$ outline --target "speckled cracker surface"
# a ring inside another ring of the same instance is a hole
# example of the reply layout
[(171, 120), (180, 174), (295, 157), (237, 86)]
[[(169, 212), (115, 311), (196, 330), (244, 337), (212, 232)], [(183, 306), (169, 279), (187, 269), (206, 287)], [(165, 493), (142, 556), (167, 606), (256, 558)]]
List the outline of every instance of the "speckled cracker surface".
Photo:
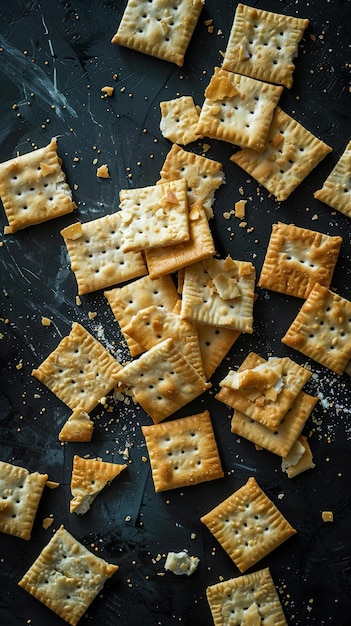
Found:
[(259, 153), (249, 148), (244, 148), (231, 156), (230, 160), (238, 165), (245, 171), (252, 176), (280, 201), (286, 200), (295, 189), (331, 150), (331, 147), (326, 144), (277, 106), (273, 116), (272, 124), (268, 133), (266, 146), (263, 152)]
[(20, 586), (71, 625), (76, 626), (79, 620), (84, 614), (91, 603), (102, 589), (106, 581), (118, 570), (118, 566), (108, 563), (103, 559), (93, 554), (71, 535), (62, 525), (57, 531), (19, 582)]
[(141, 310), (153, 305), (163, 307), (168, 311), (172, 311), (179, 300), (179, 296), (172, 278), (168, 275), (153, 279), (148, 275), (129, 283), (123, 286), (110, 290), (104, 292), (113, 313), (120, 326), (125, 338), (132, 357), (143, 351), (143, 347), (125, 332), (125, 328), (130, 322), (131, 318)]
[(205, 101), (201, 110), (197, 129), (199, 134), (232, 143), (242, 147), (250, 148), (259, 152), (263, 151), (275, 108), (278, 102), (283, 89), (282, 87), (258, 81), (252, 78), (229, 72), (217, 66), (205, 93)]
[(154, 485), (156, 492), (193, 485), (203, 482), (218, 479), (224, 476), (213, 430), (210, 414), (207, 410), (198, 414), (150, 426), (143, 426), (142, 431), (144, 435), (149, 455)]
[(71, 267), (77, 281), (79, 295), (110, 287), (146, 274), (147, 269), (141, 252), (121, 252), (124, 243), (121, 229), (121, 218), (118, 212), (84, 223), (79, 222), (67, 227), (61, 231), (71, 260)]
[(37, 368), (32, 371), (32, 375), (45, 385), (61, 400), (73, 410), (79, 408), (89, 413), (98, 403), (115, 385), (114, 375), (121, 367), (117, 360), (82, 326), (75, 322), (69, 335), (63, 338), (55, 350)]
[(158, 184), (168, 181), (183, 178), (187, 181), (187, 193), (189, 206), (194, 204), (198, 200), (202, 200), (208, 219), (213, 218), (212, 204), (213, 206), (215, 192), (224, 182), (224, 175), (222, 163), (194, 153), (182, 148), (175, 143), (168, 153), (160, 172), (161, 179)]
[[(199, 323), (221, 326), (243, 332), (252, 333), (255, 274), (254, 266), (250, 262), (236, 261), (228, 257), (224, 260), (212, 258), (189, 266), (185, 270), (182, 299), (181, 317)], [(228, 291), (221, 290), (220, 286), (222, 279), (228, 287)]]
[(172, 273), (186, 266), (197, 262), (215, 254), (215, 245), (204, 207), (201, 201), (198, 201), (189, 208), (189, 241), (178, 244), (175, 246), (169, 246), (145, 249), (145, 257), (150, 277), (155, 278), (165, 274)]
[(119, 44), (138, 51), (176, 64), (181, 67), (184, 62), (184, 56), (196, 25), (205, 0), (153, 0), (152, 4), (149, 0), (129, 0), (116, 34), (112, 37), (112, 43)]
[(269, 82), (283, 85), (290, 89), (293, 83), (293, 72), (295, 68), (293, 61), (298, 51), (298, 44), (309, 24), (309, 20), (263, 10), (239, 3), (236, 10), (223, 62), (224, 69)]
[(197, 132), (197, 127), (199, 119), (199, 114), (192, 96), (181, 96), (172, 100), (164, 101), (160, 102), (161, 118), (160, 125), (160, 129), (163, 136), (176, 144), (186, 145), (201, 138)]
[(173, 245), (189, 240), (188, 202), (187, 195), (187, 185), (185, 179), (177, 179), (158, 185), (132, 189), (124, 189), (120, 191), (120, 209), (121, 227), (123, 239), (122, 251), (127, 252), (144, 250), (146, 248)]
[(317, 282), (329, 288), (343, 239), (339, 236), (332, 236), (293, 225), (279, 222), (273, 225), (263, 265), (257, 286), (301, 298), (306, 298)]
[(262, 622), (267, 626), (288, 626), (286, 621), (275, 585), (268, 568), (260, 570), (206, 587), (206, 593), (215, 626), (228, 626), (232, 623), (242, 626), (248, 626), (256, 623), (248, 621), (248, 614), (251, 606), (256, 606), (259, 617), (259, 626)]
[(240, 572), (244, 572), (297, 532), (284, 517), (273, 503), (259, 486), (254, 477), (250, 477), (247, 482), (230, 496), (201, 518), (201, 520), (216, 538), (238, 567)]
[(70, 503), (70, 513), (83, 514), (87, 512), (97, 495), (101, 492), (103, 488), (121, 473), (128, 466), (125, 464), (119, 464), (103, 461), (97, 458), (84, 458), (78, 455), (74, 455), (71, 479), (71, 492), (73, 497)]
[(143, 354), (136, 360), (129, 363), (115, 375), (116, 381), (132, 387), (134, 399), (138, 402), (156, 423), (161, 421), (207, 390), (210, 386), (185, 357), (180, 353), (179, 348), (172, 338), (168, 338)]
[(57, 142), (54, 137), (47, 146), (4, 162), (0, 164), (0, 195), (9, 224), (5, 229), (5, 234), (15, 233), (16, 231), (72, 212), (77, 207), (72, 200), (72, 194), (61, 166), (61, 162), (57, 153)]
[[(278, 393), (275, 400), (267, 398), (261, 401), (262, 395), (264, 395), (261, 390), (250, 387), (246, 389), (234, 389), (222, 385), (220, 390), (215, 397), (220, 401), (237, 410), (262, 424), (274, 432), (288, 410), (293, 404), (301, 390), (311, 376), (311, 372), (293, 361), (288, 356), (281, 359), (282, 365), (281, 388)], [(247, 371), (266, 361), (254, 352), (250, 352), (237, 371)]]
[(0, 461), (0, 531), (30, 541), (32, 529), (37, 511), (44, 487), (48, 479), (48, 475), (37, 472), (31, 473), (25, 468), (2, 461)]
[(258, 446), (282, 457), (286, 457), (295, 443), (318, 400), (319, 399), (301, 391), (291, 407), (284, 416), (274, 432), (257, 421), (234, 409), (231, 421), (231, 431), (236, 434), (249, 440)]
[(338, 374), (342, 374), (351, 357), (351, 302), (317, 283), (314, 287), (282, 339), (283, 343), (297, 350), (306, 356), (314, 360)]
[(321, 188), (314, 193), (314, 197), (351, 218), (351, 141), (349, 141), (343, 153)]

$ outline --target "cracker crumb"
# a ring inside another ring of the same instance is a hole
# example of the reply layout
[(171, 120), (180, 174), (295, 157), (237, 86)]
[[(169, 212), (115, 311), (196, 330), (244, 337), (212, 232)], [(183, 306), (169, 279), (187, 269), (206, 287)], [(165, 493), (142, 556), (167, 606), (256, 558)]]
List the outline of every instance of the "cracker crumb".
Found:
[(322, 520), (325, 522), (333, 522), (334, 520), (333, 512), (331, 511), (322, 511)]
[(51, 526), (54, 521), (54, 518), (52, 517), (47, 517), (45, 518), (44, 518), (42, 523), (42, 527), (46, 530)]
[(101, 88), (101, 92), (105, 95), (102, 97), (112, 97), (114, 93), (114, 87), (108, 86), (103, 86), (105, 87)]
[(89, 311), (88, 314), (89, 319), (92, 320), (96, 318), (97, 314), (97, 312)]
[(77, 295), (75, 298), (75, 301), (77, 306), (81, 306), (82, 302), (80, 296)]
[(110, 176), (107, 164), (104, 164), (97, 168), (96, 176), (100, 178), (104, 178), (106, 179), (110, 177)]
[(247, 201), (245, 200), (240, 200), (236, 202), (235, 201), (234, 209), (235, 213), (235, 217), (239, 218), (237, 219), (242, 219), (245, 217), (246, 205)]
[(41, 320), (41, 324), (46, 327), (50, 326), (51, 324), (51, 320), (48, 318), (44, 316), (42, 316)]

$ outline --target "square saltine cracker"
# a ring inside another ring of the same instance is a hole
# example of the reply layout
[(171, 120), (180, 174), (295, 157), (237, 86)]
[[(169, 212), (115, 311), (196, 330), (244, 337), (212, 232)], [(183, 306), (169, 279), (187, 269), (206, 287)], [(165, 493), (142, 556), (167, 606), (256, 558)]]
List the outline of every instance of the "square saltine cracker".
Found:
[(112, 40), (112, 44), (118, 44), (173, 63), (182, 67), (184, 62), (184, 57), (200, 15), (205, 0), (153, 0), (128, 0), (127, 4), (117, 31)]
[(264, 81), (279, 84), (291, 89), (293, 82), (292, 74), (295, 68), (293, 61), (298, 51), (298, 44), (309, 24), (309, 20), (272, 12), (239, 3), (236, 10), (223, 62), (223, 68), (229, 71), (235, 72)]
[(121, 213), (117, 212), (85, 223), (78, 222), (67, 227), (61, 231), (67, 248), (71, 263), (71, 268), (75, 275), (78, 287), (78, 294), (81, 295), (109, 287), (146, 274), (147, 269), (141, 252), (123, 252), (122, 249), (124, 241), (121, 229)]
[(0, 164), (0, 195), (9, 224), (5, 229), (5, 234), (14, 233), (21, 229), (44, 222), (63, 215), (70, 213), (76, 208), (76, 204), (72, 201), (72, 193), (66, 181), (65, 175), (61, 167), (61, 160), (57, 153), (57, 141), (54, 137), (47, 146), (17, 157)]
[(272, 225), (272, 230), (260, 276), (257, 285), (259, 287), (305, 299), (316, 282), (329, 288), (343, 239), (339, 236), (332, 236), (293, 225), (280, 222)]
[(294, 529), (260, 487), (254, 477), (250, 477), (245, 484), (208, 513), (200, 518), (201, 522), (205, 524), (237, 566), (241, 573), (247, 570), (296, 533)]
[(291, 325), (282, 339), (283, 343), (307, 356), (338, 374), (343, 374), (351, 358), (351, 302), (317, 283), (312, 290)]
[(315, 136), (303, 126), (277, 106), (274, 113), (265, 148), (263, 152), (259, 153), (249, 148), (244, 148), (231, 156), (230, 160), (238, 165), (271, 193), (280, 201), (286, 200), (295, 189), (332, 149), (326, 144)]
[(202, 107), (197, 128), (199, 134), (205, 136), (221, 140), (260, 152), (264, 150), (267, 137), (274, 111), (278, 103), (283, 87), (266, 83), (216, 67), (210, 82), (205, 92), (205, 101)]
[(79, 408), (88, 413), (98, 404), (99, 400), (111, 391), (116, 384), (113, 375), (119, 371), (122, 367), (100, 342), (96, 339), (81, 325), (75, 322), (68, 336), (64, 337), (56, 348), (37, 368), (32, 370), (32, 375), (47, 387), (72, 410)]
[(106, 581), (118, 570), (118, 566), (109, 563), (91, 552), (68, 532), (62, 525), (57, 531), (19, 582), (20, 586), (71, 625), (76, 626), (80, 618), (84, 615), (91, 603), (102, 589)]
[(205, 410), (201, 413), (149, 426), (142, 426), (142, 431), (144, 435), (149, 455), (154, 485), (156, 492), (193, 485), (203, 482), (218, 479), (224, 476), (209, 411)]
[[(288, 626), (273, 579), (268, 567), (257, 571), (211, 585), (206, 590), (207, 599), (211, 610), (214, 626), (229, 626), (226, 616), (230, 616), (234, 623), (243, 626), (261, 626), (264, 622), (264, 626)], [(258, 616), (257, 621), (250, 621), (248, 615), (252, 607), (256, 607)]]

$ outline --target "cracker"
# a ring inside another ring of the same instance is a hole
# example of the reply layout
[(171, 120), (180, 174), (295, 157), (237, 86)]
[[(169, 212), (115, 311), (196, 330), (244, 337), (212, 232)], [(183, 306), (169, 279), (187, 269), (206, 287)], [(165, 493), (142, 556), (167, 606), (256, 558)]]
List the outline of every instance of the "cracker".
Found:
[(14, 158), (0, 164), (0, 195), (9, 225), (5, 227), (5, 234), (14, 233), (19, 230), (72, 212), (77, 207), (72, 200), (72, 193), (66, 181), (65, 175), (61, 167), (61, 161), (57, 153), (57, 141), (54, 137), (47, 146), (23, 155)]
[(118, 570), (118, 566), (109, 563), (92, 553), (72, 536), (62, 525), (56, 532), (18, 584), (29, 593), (71, 625), (76, 626), (79, 620), (84, 614), (93, 600), (102, 589), (106, 581)]
[(103, 292), (120, 326), (130, 350), (131, 356), (135, 356), (139, 354), (143, 351), (143, 347), (125, 333), (125, 328), (129, 323), (131, 319), (138, 311), (153, 305), (163, 307), (168, 311), (172, 311), (179, 299), (176, 288), (171, 277), (168, 275), (153, 279), (148, 275), (121, 287)]
[(248, 626), (247, 617), (253, 605), (257, 607), (260, 620), (259, 624), (263, 623), (267, 626), (288, 626), (286, 621), (275, 585), (268, 567), (260, 570), (218, 583), (207, 587), (206, 593), (215, 626), (229, 626), (229, 623)]
[(238, 3), (223, 62), (223, 69), (242, 74), (268, 82), (280, 84), (290, 89), (294, 81), (292, 75), (295, 68), (293, 60), (297, 54), (299, 42), (309, 24), (309, 20), (271, 12)]
[(2, 461), (0, 461), (0, 531), (26, 540), (30, 540), (33, 526), (37, 511), (44, 487), (48, 479), (48, 475), (37, 472), (31, 473), (25, 468)]
[(232, 330), (227, 328), (201, 324), (196, 324), (201, 355), (204, 369), (204, 373), (206, 380), (210, 379), (230, 349), (234, 344), (240, 335), (240, 331)]
[(231, 431), (236, 434), (247, 439), (262, 448), (282, 457), (286, 457), (294, 445), (317, 402), (318, 398), (311, 396), (301, 390), (292, 406), (287, 412), (278, 425), (275, 431), (273, 431), (258, 422), (238, 411), (234, 410), (231, 422)]
[(181, 319), (177, 313), (167, 311), (163, 308), (155, 306), (151, 306), (138, 312), (137, 314), (133, 316), (130, 322), (125, 328), (127, 335), (132, 337), (138, 343), (143, 346), (144, 350), (148, 350), (162, 341), (171, 337), (177, 344), (179, 350), (203, 378), (204, 372), (197, 331), (194, 325), (190, 322)]
[(70, 488), (73, 497), (70, 503), (70, 513), (85, 514), (89, 509), (92, 503), (103, 488), (121, 473), (128, 466), (125, 464), (117, 464), (103, 461), (97, 458), (92, 459), (88, 458), (83, 458), (74, 454)]
[(186, 145), (199, 139), (200, 138), (197, 132), (197, 126), (199, 119), (199, 114), (192, 96), (182, 96), (171, 100), (160, 102), (161, 116), (160, 129), (163, 136), (176, 144)]
[(211, 387), (189, 362), (179, 351), (178, 347), (172, 338), (168, 338), (141, 355), (138, 359), (129, 363), (114, 376), (116, 381), (132, 387), (134, 398), (150, 416), (156, 424), (172, 414)]
[(165, 0), (155, 0), (151, 3), (147, 0), (128, 0), (127, 4), (117, 31), (112, 40), (112, 44), (118, 44), (149, 55), (174, 63), (182, 68), (184, 61), (184, 57), (201, 12), (204, 0)]
[(280, 201), (285, 201), (294, 190), (332, 149), (277, 106), (268, 135), (266, 146), (263, 152), (259, 153), (249, 148), (244, 148), (231, 156), (230, 160), (238, 165), (262, 185)]
[(321, 189), (317, 190), (314, 194), (314, 197), (351, 218), (351, 203), (350, 199), (351, 193), (351, 141), (349, 141), (343, 153), (325, 181)]
[(199, 134), (221, 140), (260, 152), (264, 150), (265, 144), (275, 108), (278, 103), (283, 87), (262, 82), (249, 77), (227, 71), (221, 68), (216, 67), (210, 82), (205, 92), (205, 101), (202, 107), (197, 128)]
[(67, 227), (61, 231), (70, 257), (72, 271), (75, 275), (78, 287), (78, 294), (81, 295), (105, 288), (145, 275), (147, 271), (141, 252), (121, 252), (124, 242), (121, 227), (121, 218), (118, 212), (84, 223), (76, 223)]
[(315, 231), (280, 222), (272, 225), (272, 230), (260, 276), (257, 285), (270, 290), (301, 298), (305, 300), (316, 282), (329, 288), (342, 243), (342, 236), (331, 236)]
[[(293, 361), (287, 357), (281, 358), (282, 366), (282, 375), (280, 383), (278, 387), (279, 392), (275, 401), (266, 396), (263, 403), (261, 400), (264, 395), (261, 390), (256, 390), (252, 388), (234, 390), (229, 387), (222, 386), (220, 390), (216, 395), (216, 399), (239, 411), (254, 420), (265, 426), (270, 430), (275, 431), (286, 413), (292, 406), (301, 390), (311, 376), (311, 372)], [(249, 370), (254, 368), (261, 363), (266, 363), (264, 359), (252, 351), (242, 363), (238, 371)]]
[(174, 246), (151, 248), (145, 249), (145, 257), (150, 277), (155, 278), (165, 274), (172, 273), (186, 266), (202, 260), (215, 254), (215, 247), (205, 210), (201, 201), (196, 201), (189, 209), (189, 241), (184, 242)]
[(142, 430), (146, 443), (149, 455), (155, 491), (158, 492), (176, 488), (194, 485), (203, 482), (218, 479), (224, 476), (218, 451), (209, 411), (205, 410), (201, 413), (150, 426), (142, 426)]
[[(228, 256), (225, 260), (211, 258), (185, 268), (185, 272), (182, 297), (181, 317), (195, 322), (224, 327), (243, 332), (252, 333), (255, 274), (254, 266), (249, 262), (237, 261)], [(225, 282), (229, 290), (222, 290), (221, 281)]]
[[(289, 478), (292, 478), (309, 469), (313, 469), (315, 465), (313, 461), (312, 451), (311, 450), (306, 436), (300, 435), (297, 441), (293, 447), (289, 454), (286, 458), (282, 460), (282, 470), (286, 472)], [(298, 455), (299, 457), (297, 461), (294, 457), (294, 448), (299, 445), (302, 449), (301, 454), (300, 451)]]
[(282, 342), (338, 374), (343, 373), (351, 357), (351, 302), (317, 283), (312, 290), (283, 338)]
[(120, 206), (121, 228), (123, 235), (122, 252), (128, 252), (142, 250), (149, 247), (157, 247), (177, 244), (189, 240), (189, 229), (187, 187), (185, 179), (177, 179), (162, 184), (141, 188), (120, 190)]
[(62, 428), (59, 434), (59, 441), (82, 442), (87, 442), (91, 441), (94, 425), (88, 414), (79, 407), (74, 410)]
[(63, 338), (57, 347), (41, 364), (38, 368), (32, 370), (32, 374), (70, 408), (73, 410), (78, 408), (88, 413), (98, 404), (99, 400), (107, 394), (116, 385), (113, 376), (121, 367), (117, 360), (83, 327), (75, 322), (69, 335)]
[(198, 200), (202, 200), (208, 219), (213, 217), (212, 205), (213, 205), (215, 192), (224, 181), (224, 175), (222, 163), (194, 153), (184, 150), (175, 143), (168, 153), (160, 172), (161, 179), (158, 184), (176, 179), (183, 178), (187, 181), (188, 189), (188, 202), (189, 206), (193, 204)]
[(242, 573), (267, 555), (297, 532), (284, 517), (275, 505), (258, 485), (254, 477), (250, 477), (247, 482), (230, 496), (201, 518), (202, 521), (216, 538), (229, 555)]

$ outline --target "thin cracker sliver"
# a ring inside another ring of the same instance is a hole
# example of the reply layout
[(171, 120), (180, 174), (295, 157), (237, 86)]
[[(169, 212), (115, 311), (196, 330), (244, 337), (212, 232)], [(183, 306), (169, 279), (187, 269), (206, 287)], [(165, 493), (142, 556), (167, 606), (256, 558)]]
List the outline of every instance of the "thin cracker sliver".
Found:
[(314, 197), (351, 218), (351, 141), (349, 141), (343, 153), (325, 181), (324, 182), (322, 188), (318, 190), (314, 193)]

